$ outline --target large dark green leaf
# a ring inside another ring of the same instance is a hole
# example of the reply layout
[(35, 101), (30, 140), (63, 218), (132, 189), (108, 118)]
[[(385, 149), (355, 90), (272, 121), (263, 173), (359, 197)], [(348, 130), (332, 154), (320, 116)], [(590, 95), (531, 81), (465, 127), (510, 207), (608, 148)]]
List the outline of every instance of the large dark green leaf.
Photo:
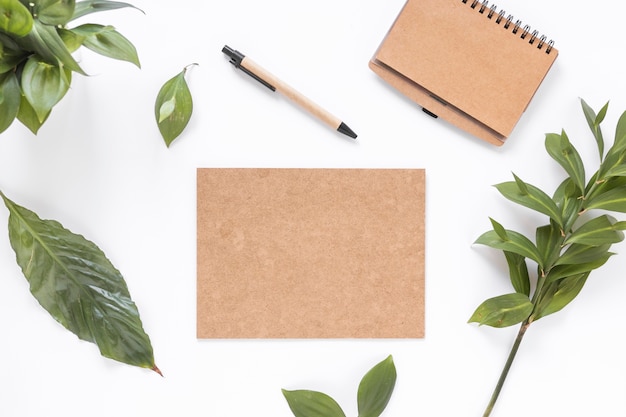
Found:
[(75, 5), (75, 0), (38, 0), (35, 4), (35, 14), (40, 21), (48, 25), (65, 25), (70, 20), (74, 13)]
[(283, 389), (282, 392), (287, 402), (295, 417), (345, 417), (344, 412), (334, 399), (323, 393), (315, 391), (301, 390), (288, 391)]
[(585, 189), (585, 174), (584, 165), (578, 152), (570, 142), (564, 130), (560, 135), (556, 134), (546, 134), (545, 147), (549, 154), (554, 160), (560, 164), (572, 179), (574, 183), (581, 191)]
[(614, 253), (607, 252), (592, 261), (581, 263), (558, 265), (551, 269), (547, 277), (546, 282), (553, 282), (562, 279), (586, 273), (603, 266)]
[(602, 193), (597, 193), (585, 203), (585, 209), (589, 210), (594, 209), (601, 209), (619, 212), (626, 213), (626, 186), (622, 186), (614, 188)]
[(181, 134), (187, 125), (192, 115), (193, 109), (193, 103), (191, 94), (185, 79), (187, 67), (181, 72), (166, 82), (161, 88), (157, 96), (155, 103), (155, 116), (159, 130), (168, 148), (174, 140)]
[(495, 185), (498, 190), (503, 196), (512, 201), (526, 207), (544, 214), (548, 216), (560, 225), (563, 225), (561, 212), (555, 202), (548, 195), (538, 188), (530, 184), (525, 183), (521, 179), (514, 175), (516, 181), (512, 182), (507, 182)]
[(95, 343), (103, 356), (128, 364), (159, 371), (154, 362), (153, 351), (148, 335), (144, 332), (137, 308), (131, 298), (126, 284), (122, 276), (105, 255), (94, 243), (66, 229), (56, 221), (40, 219), (35, 213), (16, 204), (2, 194), (4, 202), (9, 211), (9, 234), (11, 245), (16, 253), (17, 261), (30, 285), (31, 292), (38, 301), (56, 320), (83, 340)]
[(33, 19), (29, 10), (21, 3), (17, 0), (0, 0), (0, 30), (6, 33), (20, 37), (29, 33), (33, 25)]
[(28, 59), (23, 71), (22, 78), (22, 86), (23, 94), (31, 105), (38, 117), (40, 123), (42, 123), (48, 115), (53, 107), (60, 101), (69, 89), (69, 84), (67, 78), (60, 67), (48, 63), (35, 55)]
[(111, 26), (105, 26), (97, 24), (85, 24), (70, 30), (75, 34), (82, 37), (82, 45), (95, 52), (108, 57), (133, 63), (138, 67), (141, 67), (136, 49), (130, 41), (118, 32)]
[(397, 375), (392, 356), (390, 356), (373, 367), (362, 379), (359, 386), (357, 398), (358, 408), (358, 417), (379, 417), (386, 407), (392, 395), (395, 385)]
[(102, 11), (111, 10), (129, 7), (134, 8), (141, 11), (141, 10), (134, 6), (128, 3), (114, 1), (96, 0), (89, 0), (87, 1), (80, 1), (76, 3), (76, 6), (71, 20), (73, 20), (88, 14)]
[(553, 222), (548, 225), (536, 228), (536, 244), (543, 261), (543, 265), (548, 268), (555, 263), (559, 256), (562, 240), (563, 242), (562, 232)]
[(498, 328), (511, 326), (520, 323), (529, 317), (533, 310), (533, 305), (526, 295), (519, 293), (512, 293), (488, 299), (477, 308), (469, 320), (470, 324), (472, 322)]
[(15, 119), (18, 113), (21, 97), (21, 92), (17, 78), (15, 74), (12, 71), (11, 73), (0, 75), (0, 132), (5, 131), (12, 123)]

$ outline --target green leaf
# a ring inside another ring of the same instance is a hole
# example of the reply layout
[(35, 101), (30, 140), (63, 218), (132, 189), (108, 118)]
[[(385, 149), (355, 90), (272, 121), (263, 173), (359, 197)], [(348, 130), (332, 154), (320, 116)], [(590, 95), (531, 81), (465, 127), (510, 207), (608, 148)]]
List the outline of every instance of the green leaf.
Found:
[(36, 56), (32, 56), (26, 63), (22, 76), (22, 87), (24, 95), (34, 110), (41, 124), (48, 115), (53, 107), (61, 100), (68, 90), (69, 86), (66, 76), (59, 67), (45, 62), (40, 58)]
[(287, 402), (295, 417), (345, 417), (344, 412), (334, 399), (325, 394), (319, 392), (306, 390), (298, 390), (290, 391), (282, 389), (282, 392)]
[[(489, 231), (480, 236), (475, 243), (482, 244), (493, 248), (515, 253), (535, 261), (541, 266), (543, 265), (540, 253), (537, 248), (528, 238), (517, 232), (509, 230), (506, 230), (506, 237), (503, 237), (495, 231)], [(493, 224), (501, 227), (498, 223), (492, 220)]]
[(50, 113), (49, 111), (41, 121), (40, 121), (35, 111), (23, 94), (22, 93), (19, 110), (17, 117), (20, 122), (30, 130), (33, 134), (37, 134), (39, 130), (43, 124), (47, 119)]
[(578, 213), (580, 212), (582, 203), (581, 192), (571, 179), (572, 178), (566, 178), (555, 191), (553, 199), (557, 204), (561, 211), (563, 220), (563, 226), (564, 232), (569, 232), (569, 230), (579, 216)]
[(583, 100), (581, 98), (581, 103), (584, 114), (588, 124), (596, 140), (599, 153), (601, 159), (603, 158), (604, 152), (604, 141), (600, 125), (604, 119), (608, 108), (608, 101), (604, 106), (597, 115), (596, 115), (594, 110)]
[(136, 49), (130, 41), (118, 32), (117, 32), (113, 26), (106, 26), (95, 24), (85, 24), (70, 30), (75, 34), (83, 37), (82, 44), (87, 48), (95, 52), (107, 57), (132, 63), (138, 67), (141, 67)]
[(626, 111), (620, 117), (617, 123), (615, 133), (614, 142), (608, 154), (614, 153), (619, 154), (626, 150)]
[(499, 192), (506, 198), (521, 205), (539, 212), (548, 216), (562, 226), (563, 222), (561, 212), (556, 204), (548, 195), (538, 188), (530, 184), (525, 183), (514, 174), (515, 182), (507, 182), (495, 185)]
[(499, 328), (511, 326), (520, 323), (529, 317), (533, 310), (533, 304), (526, 295), (519, 293), (512, 293), (488, 299), (478, 307), (469, 320), (470, 323), (474, 322), (480, 325), (486, 325)]
[(17, 116), (19, 109), (21, 98), (21, 92), (18, 80), (16, 76), (12, 71), (10, 73), (0, 76), (0, 133), (6, 130), (13, 122)]
[(548, 315), (555, 313), (561, 310), (577, 297), (584, 286), (589, 275), (589, 272), (583, 274), (564, 279), (551, 284), (554, 286), (550, 292), (550, 294), (537, 310), (534, 319), (537, 320)]
[(48, 25), (65, 25), (70, 20), (74, 13), (75, 5), (75, 0), (40, 0), (35, 3), (35, 14), (40, 21)]
[(97, 12), (117, 9), (129, 7), (143, 12), (142, 10), (128, 3), (114, 1), (96, 0), (90, 0), (88, 1), (80, 1), (76, 3), (76, 6), (71, 20), (77, 19), (88, 14)]
[(607, 215), (602, 215), (598, 217), (588, 221), (581, 226), (576, 230), (565, 240), (565, 244), (577, 243), (579, 244), (593, 246), (598, 246), (615, 243), (622, 241), (624, 237), (623, 232), (614, 226), (615, 219)]
[(508, 265), (510, 280), (516, 292), (527, 295), (527, 297), (530, 293), (530, 284), (529, 275), (526, 263), (526, 258), (518, 254), (506, 251), (503, 251)]
[(601, 209), (624, 213), (626, 213), (626, 186), (620, 186), (601, 193), (595, 193), (585, 204), (585, 210), (597, 209)]
[(185, 67), (181, 72), (166, 82), (161, 88), (157, 96), (155, 104), (155, 117), (160, 132), (168, 148), (174, 140), (181, 134), (187, 125), (191, 117), (193, 110), (193, 103), (191, 94), (185, 79), (185, 75), (188, 67)]
[(33, 51), (50, 64), (55, 65), (60, 65), (72, 71), (85, 75), (85, 73), (72, 56), (61, 37), (53, 26), (46, 25), (36, 20), (35, 21), (32, 30), (28, 35), (20, 39), (19, 42), (23, 48)]
[(536, 228), (536, 242), (537, 248), (542, 258), (542, 264), (548, 267), (553, 264), (558, 259), (563, 238), (561, 230), (552, 223), (548, 225)]
[(572, 179), (577, 187), (582, 191), (585, 189), (585, 174), (583, 162), (578, 152), (570, 142), (565, 132), (562, 131), (561, 135), (553, 134), (547, 134), (546, 136), (545, 145), (546, 149), (551, 157), (564, 168), (567, 173)]
[(9, 212), (9, 238), (16, 255), (17, 261), (30, 285), (30, 290), (39, 303), (60, 323), (83, 340), (95, 343), (103, 356), (128, 364), (158, 371), (154, 363), (153, 352), (148, 335), (144, 332), (137, 308), (131, 298), (126, 284), (121, 274), (94, 243), (66, 229), (56, 221), (40, 219), (35, 213), (16, 204), (0, 193)]
[(395, 385), (397, 375), (391, 354), (384, 360), (373, 367), (362, 379), (359, 386), (357, 398), (358, 408), (358, 417), (379, 417), (386, 407), (392, 395)]
[(20, 37), (24, 36), (31, 31), (33, 24), (33, 19), (29, 10), (17, 0), (0, 0), (0, 30), (8, 34)]
[(79, 49), (82, 45), (86, 37), (79, 35), (68, 29), (58, 29), (58, 33), (64, 43), (69, 52), (74, 52)]
[(586, 263), (590, 262), (594, 262), (604, 257), (608, 252), (612, 244), (606, 244), (595, 246), (591, 246), (579, 244), (572, 244), (567, 249), (559, 258), (555, 264), (556, 265), (565, 265)]
[(562, 265), (558, 265), (551, 269), (550, 273), (547, 275), (546, 282), (550, 283), (565, 278), (575, 276), (595, 270), (604, 265), (613, 254), (614, 253), (606, 252), (600, 257), (592, 261), (585, 263), (581, 263)]

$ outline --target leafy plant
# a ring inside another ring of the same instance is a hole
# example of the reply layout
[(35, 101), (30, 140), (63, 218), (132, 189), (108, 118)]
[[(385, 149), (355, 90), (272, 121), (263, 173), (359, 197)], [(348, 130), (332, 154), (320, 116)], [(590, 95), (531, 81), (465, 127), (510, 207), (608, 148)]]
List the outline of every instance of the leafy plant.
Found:
[(157, 96), (155, 104), (155, 116), (159, 130), (165, 142), (167, 147), (181, 134), (187, 125), (191, 117), (193, 110), (193, 104), (192, 97), (185, 78), (186, 73), (189, 67), (196, 64), (191, 64), (184, 68), (181, 72), (166, 82), (161, 88)]
[[(396, 380), (396, 369), (391, 355), (367, 372), (360, 382), (357, 395), (358, 417), (379, 417), (386, 407), (392, 395)], [(326, 394), (317, 391), (303, 390), (288, 391), (283, 389), (282, 391), (295, 417), (345, 417), (345, 413), (336, 401)]]
[[(490, 415), (523, 338), (530, 325), (540, 319), (561, 310), (579, 294), (592, 271), (604, 265), (613, 254), (610, 250), (612, 245), (623, 240), (626, 222), (618, 221), (606, 212), (626, 213), (626, 111), (622, 114), (617, 124), (613, 144), (606, 153), (601, 124), (607, 112), (608, 103), (597, 113), (582, 99), (583, 112), (597, 144), (600, 162), (597, 171), (587, 179), (582, 158), (563, 130), (560, 134), (546, 134), (545, 145), (547, 152), (564, 170), (567, 176), (551, 196), (513, 174), (515, 180), (494, 186), (506, 199), (548, 216), (548, 224), (537, 227), (534, 242), (522, 234), (505, 228), (491, 218), (493, 229), (480, 236), (476, 242), (502, 251), (507, 261), (510, 279), (514, 292), (486, 300), (474, 312), (469, 321), (494, 327), (503, 327), (521, 324), (519, 331), (484, 415)], [(536, 275), (530, 275), (527, 263), (536, 264)], [(594, 210), (601, 210), (594, 216)]]
[(87, 0), (83, 1), (67, 0), (0, 0), (0, 132), (5, 131), (17, 119), (35, 134), (48, 118), (54, 106), (63, 98), (70, 87), (73, 73), (86, 74), (71, 54), (82, 46), (107, 57), (130, 62), (140, 67), (136, 50), (132, 43), (111, 26), (96, 24), (82, 24), (71, 28), (67, 25), (79, 18), (92, 13), (128, 7), (137, 8), (127, 3), (102, 0)]
[(17, 261), (30, 285), (31, 292), (40, 304), (56, 320), (81, 339), (96, 344), (103, 356), (128, 364), (153, 370), (161, 373), (155, 364), (152, 347), (148, 335), (144, 332), (137, 308), (132, 300), (123, 277), (95, 244), (68, 230), (56, 221), (40, 219), (35, 213), (16, 204), (0, 192), (0, 196), (9, 211), (9, 236), (11, 245), (16, 254)]

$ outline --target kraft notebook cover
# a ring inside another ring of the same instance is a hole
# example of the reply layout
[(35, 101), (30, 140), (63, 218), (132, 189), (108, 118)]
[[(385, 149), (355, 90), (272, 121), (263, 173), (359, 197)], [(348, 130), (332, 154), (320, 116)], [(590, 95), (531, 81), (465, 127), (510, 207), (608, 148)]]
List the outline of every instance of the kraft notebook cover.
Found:
[(200, 168), (197, 174), (197, 337), (226, 339), (257, 338), (420, 338), (424, 336), (424, 214), (425, 171), (420, 169), (304, 169)]
[(440, 117), (475, 136), (496, 145), (502, 145), (514, 128), (558, 55), (552, 41), (503, 10), (498, 11), (496, 6), (488, 6), (488, 1), (466, 0), (408, 0), (369, 63), (370, 68), (391, 85), (423, 107), (426, 113)]

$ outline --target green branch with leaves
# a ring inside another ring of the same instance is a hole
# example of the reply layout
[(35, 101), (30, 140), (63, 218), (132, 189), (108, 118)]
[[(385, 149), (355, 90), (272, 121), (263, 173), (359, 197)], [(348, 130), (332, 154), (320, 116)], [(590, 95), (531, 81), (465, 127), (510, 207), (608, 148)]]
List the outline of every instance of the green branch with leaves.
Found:
[[(583, 112), (597, 144), (600, 160), (598, 170), (587, 179), (582, 158), (565, 133), (546, 135), (545, 146), (548, 153), (564, 170), (567, 175), (551, 196), (513, 174), (514, 180), (496, 185), (497, 190), (510, 201), (548, 216), (550, 222), (537, 228), (534, 242), (521, 233), (507, 229), (491, 218), (492, 229), (481, 235), (476, 242), (502, 251), (506, 259), (514, 292), (485, 300), (475, 311), (469, 321), (498, 328), (522, 324), (483, 417), (491, 414), (524, 335), (532, 323), (564, 308), (580, 293), (592, 271), (604, 265), (613, 254), (610, 247), (624, 239), (625, 221), (618, 221), (607, 212), (626, 213), (626, 111), (622, 115), (617, 124), (613, 145), (606, 153), (601, 126), (608, 109), (608, 103), (597, 113), (582, 99)], [(531, 275), (528, 263), (536, 265), (536, 274)]]

